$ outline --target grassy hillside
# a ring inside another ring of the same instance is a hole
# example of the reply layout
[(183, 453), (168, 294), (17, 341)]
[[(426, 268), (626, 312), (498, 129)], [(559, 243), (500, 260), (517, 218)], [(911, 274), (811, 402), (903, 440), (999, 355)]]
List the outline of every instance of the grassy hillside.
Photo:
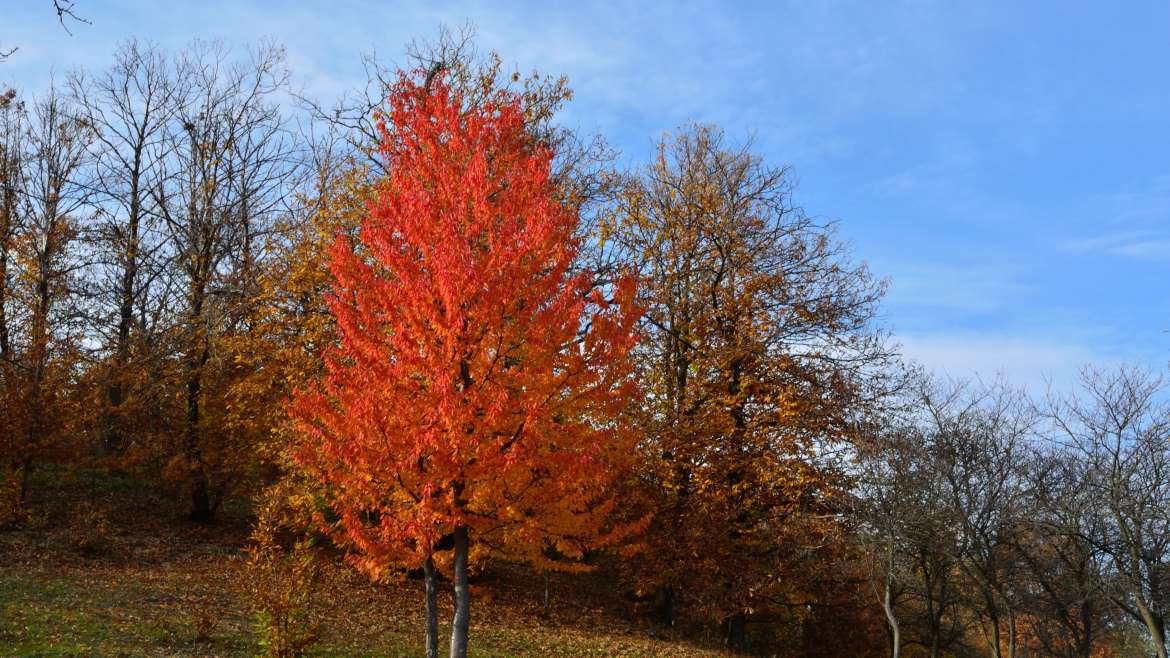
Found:
[[(167, 515), (143, 514), (143, 506), (166, 510), (166, 501), (152, 500), (123, 480), (90, 474), (70, 476), (59, 473), (38, 480), (30, 522), (20, 529), (0, 531), (0, 656), (254, 656), (259, 652), (255, 620), (247, 594), (247, 510), (228, 509), (218, 524), (204, 528)], [(511, 565), (493, 565), (477, 578), (472, 630), (472, 654), (479, 657), (532, 656), (719, 656), (713, 645), (660, 637), (654, 628), (624, 613), (627, 605), (598, 576), (552, 576), (550, 603), (545, 607), (543, 580)], [(314, 602), (321, 622), (311, 656), (421, 656), (422, 584), (408, 579), (388, 584), (372, 584), (335, 558), (326, 564)], [(450, 610), (450, 600), (440, 600), (445, 612)]]

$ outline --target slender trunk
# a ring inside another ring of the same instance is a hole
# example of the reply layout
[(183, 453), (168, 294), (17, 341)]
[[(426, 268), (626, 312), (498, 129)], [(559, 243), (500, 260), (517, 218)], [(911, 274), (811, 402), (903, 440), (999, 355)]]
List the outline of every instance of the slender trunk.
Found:
[[(1162, 626), (1154, 615), (1139, 586), (1134, 588), (1135, 600), (1139, 614), (1149, 633), (1158, 658), (1168, 658), (1165, 639)], [(1136, 549), (1132, 545), (1130, 549), (1135, 565), (1137, 562)], [(1140, 575), (1134, 581), (1140, 583)]]
[(1149, 633), (1156, 652), (1157, 658), (1168, 658), (1168, 656), (1164, 634), (1160, 626), (1146, 608), (1142, 615)]
[(468, 570), (469, 534), (467, 526), (460, 525), (454, 530), (454, 599), (455, 607), (452, 628), (450, 651), (450, 658), (466, 658), (467, 654), (470, 619), (470, 593), (468, 587)]
[(930, 587), (928, 599), (928, 622), (930, 638), (929, 654), (931, 658), (941, 658), (941, 652), (942, 618), (944, 608), (941, 601), (945, 600), (945, 590), (941, 590), (939, 599), (938, 610), (935, 606), (934, 590)]
[(660, 620), (663, 626), (667, 628), (672, 628), (674, 624), (674, 593), (672, 587), (662, 587), (657, 590), (656, 598), (657, 608)]
[(36, 288), (37, 294), (32, 321), (31, 367), (27, 403), (28, 422), (26, 428), (25, 442), (22, 459), (20, 498), (17, 503), (23, 505), (27, 498), (33, 458), (39, 444), (45, 440), (45, 382), (49, 363), (49, 315), (51, 302), (50, 283), (51, 251), (54, 245), (51, 228), (45, 232), (45, 247), (39, 256)]
[(20, 481), (19, 496), (16, 502), (17, 506), (22, 506), (27, 502), (29, 489), (31, 480), (32, 460), (26, 457), (24, 460), (16, 464), (16, 469), (19, 473)]
[[(0, 224), (0, 241), (5, 241), (0, 243), (0, 367), (4, 368), (0, 371), (0, 375), (7, 376), (7, 368), (10, 362), (10, 342), (7, 318), (5, 309), (7, 304), (7, 287), (8, 281), (7, 264), (9, 256), (6, 242), (7, 238), (2, 231), (6, 231), (5, 225)], [(5, 385), (8, 380), (2, 380)]]
[(190, 469), (190, 482), (192, 489), (190, 519), (197, 522), (208, 522), (212, 519), (214, 512), (209, 495), (206, 469), (202, 452), (201, 429), (201, 400), (203, 370), (211, 355), (202, 329), (203, 291), (202, 286), (198, 286), (192, 293), (191, 328), (193, 332), (192, 352), (188, 358), (186, 378), (186, 402), (187, 418), (185, 455)]
[[(891, 658), (899, 658), (901, 642), (900, 637), (900, 628), (895, 614), (893, 589), (894, 583), (894, 566), (895, 536), (890, 532), (887, 543), (884, 584), (881, 600), (882, 609), (885, 616), (890, 634), (891, 646)], [(930, 603), (928, 599), (928, 613), (930, 609)]]
[[(949, 589), (946, 568), (941, 568), (931, 567), (931, 573), (935, 574), (931, 579), (931, 583), (928, 587), (928, 600), (930, 613), (929, 622), (931, 638), (930, 651), (930, 658), (942, 658), (942, 629), (943, 619), (946, 613), (946, 604), (949, 594)], [(937, 589), (934, 587), (937, 582)]]
[(550, 575), (547, 569), (543, 573), (544, 597), (543, 604), (546, 611), (548, 609), (550, 602)]
[(108, 408), (104, 425), (103, 452), (107, 455), (117, 454), (123, 448), (125, 439), (120, 430), (119, 416), (125, 397), (125, 370), (129, 359), (130, 343), (130, 332), (133, 320), (135, 289), (137, 285), (140, 212), (137, 200), (137, 177), (132, 182), (132, 197), (125, 249), (123, 270), (119, 286), (119, 311), (114, 356), (107, 392)]
[(0, 363), (5, 369), (1, 374), (8, 376), (7, 369), (11, 364), (11, 350), (8, 320), (6, 314), (9, 278), (8, 265), (15, 235), (14, 229), (17, 211), (17, 192), (16, 187), (19, 171), (16, 160), (0, 145)]
[(1081, 658), (1091, 658), (1093, 647), (1093, 624), (1094, 606), (1090, 600), (1086, 600), (1086, 602), (1080, 606), (1081, 626), (1082, 630), (1078, 643), (1078, 656)]
[(738, 612), (727, 619), (727, 644), (730, 649), (737, 652), (741, 651), (745, 648), (746, 642), (746, 615), (742, 612)]
[(1008, 658), (1015, 658), (1016, 652), (1016, 625), (1014, 612), (1009, 610), (1007, 618), (1008, 626)]
[(890, 629), (891, 637), (891, 658), (899, 658), (901, 641), (900, 638), (900, 628), (894, 612), (893, 603), (892, 586), (888, 579), (885, 586), (882, 606)]
[(996, 616), (991, 618), (991, 633), (992, 655), (996, 658), (1002, 658), (1001, 641), (1001, 631), (999, 625), (999, 618)]
[(192, 521), (205, 522), (212, 520), (212, 513), (199, 437), (201, 383), (202, 364), (206, 359), (207, 350), (203, 350), (193, 363), (186, 382), (187, 396), (187, 440), (186, 451), (189, 462), (192, 493), (190, 517)]
[(428, 557), (423, 566), (425, 579), (426, 601), (426, 658), (438, 658), (438, 620), (436, 574), (433, 558)]

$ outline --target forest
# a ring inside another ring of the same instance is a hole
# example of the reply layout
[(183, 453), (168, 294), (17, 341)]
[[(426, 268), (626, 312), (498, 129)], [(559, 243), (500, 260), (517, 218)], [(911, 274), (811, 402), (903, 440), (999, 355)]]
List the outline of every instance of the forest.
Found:
[(555, 72), (522, 73), (478, 46), (468, 30), (410, 43), (401, 62), (365, 57), (368, 82), (334, 104), (297, 91), (283, 47), (196, 41), (179, 50), (134, 40), (39, 89), (0, 89), (0, 655), (33, 655), (776, 656), (1167, 658), (1170, 609), (1170, 405), (1163, 370), (1085, 363), (1076, 390), (1027, 391), (1006, 380), (940, 377), (906, 358), (880, 315), (887, 282), (840, 238), (836, 224), (795, 203), (795, 173), (714, 124), (688, 123), (659, 138), (651, 160), (626, 167), (604, 137), (568, 128), (559, 118), (574, 99), (569, 81)]

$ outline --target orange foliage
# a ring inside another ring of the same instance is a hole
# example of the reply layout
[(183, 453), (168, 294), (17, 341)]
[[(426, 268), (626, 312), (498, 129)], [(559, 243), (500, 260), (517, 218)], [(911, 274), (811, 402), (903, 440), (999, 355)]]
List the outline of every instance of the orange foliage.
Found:
[(880, 343), (867, 326), (883, 289), (863, 268), (850, 263), (830, 231), (791, 205), (786, 170), (769, 168), (748, 151), (730, 148), (716, 128), (697, 126), (659, 145), (657, 158), (627, 190), (611, 234), (639, 262), (646, 279), (640, 296), (647, 309), (647, 339), (638, 351), (641, 380), (651, 390), (640, 410), (648, 439), (641, 445), (639, 468), (643, 504), (657, 511), (648, 542), (656, 547), (630, 566), (639, 593), (657, 596), (668, 624), (676, 609), (728, 623), (729, 641), (740, 642), (746, 617), (784, 616), (798, 621), (810, 611), (800, 603), (812, 597), (832, 552), (827, 548), (841, 541), (842, 473), (832, 457), (850, 436), (850, 421), (863, 409), (862, 370), (881, 361)]
[(394, 566), (417, 566), (434, 553), (439, 540), (459, 526), (470, 528), (474, 555), (492, 552), (550, 567), (549, 548), (569, 559), (621, 534), (607, 520), (615, 502), (609, 490), (636, 437), (613, 420), (634, 393), (626, 357), (634, 342), (634, 281), (624, 276), (606, 289), (589, 289), (589, 277), (568, 271), (578, 248), (572, 236), (579, 216), (561, 201), (550, 175), (551, 150), (529, 138), (518, 97), (501, 92), (471, 108), (439, 78), (424, 86), (402, 77), (394, 92), (380, 150), (390, 173), (378, 186), (356, 239), (340, 234), (331, 252), (330, 271), (334, 279), (330, 308), (337, 321), (338, 346), (327, 351), (321, 384), (298, 392), (290, 408), (306, 438), (294, 453), (299, 463), (328, 486), (344, 542), (356, 551), (355, 562), (376, 578)]

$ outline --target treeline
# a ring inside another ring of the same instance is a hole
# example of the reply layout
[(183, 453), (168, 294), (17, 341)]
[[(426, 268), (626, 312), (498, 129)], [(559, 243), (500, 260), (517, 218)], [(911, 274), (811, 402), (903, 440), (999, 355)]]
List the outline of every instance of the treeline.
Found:
[(263, 436), (238, 429), (229, 391), (239, 376), (232, 341), (248, 334), (252, 304), (269, 261), (284, 238), (281, 226), (304, 215), (313, 167), (311, 147), (293, 129), (293, 118), (281, 105), (288, 93), (281, 49), (262, 45), (240, 60), (219, 44), (197, 44), (176, 55), (131, 42), (120, 49), (111, 68), (95, 73), (80, 70), (29, 101), (9, 91), (0, 110), (3, 129), (0, 229), (2, 263), (0, 332), (6, 405), (5, 451), (17, 505), (34, 462), (54, 456), (99, 455), (115, 459), (123, 468), (142, 468), (184, 488), (192, 519), (209, 521), (226, 495), (256, 477), (255, 445)]
[[(1081, 396), (1033, 403), (1007, 388), (933, 382), (901, 365), (876, 316), (885, 285), (849, 256), (830, 224), (808, 215), (792, 201), (792, 177), (711, 126), (691, 125), (663, 138), (649, 164), (622, 172), (605, 141), (566, 130), (555, 117), (572, 95), (565, 79), (507, 71), (495, 55), (478, 56), (468, 35), (444, 33), (437, 41), (410, 46), (404, 67), (416, 81), (444, 80), (469, 116), (507, 94), (519, 101), (528, 138), (553, 154), (551, 177), (560, 203), (578, 216), (570, 274), (608, 295), (625, 275), (637, 278), (638, 343), (626, 357), (639, 392), (617, 421), (637, 434), (605, 512), (630, 531), (604, 549), (546, 531), (517, 551), (480, 540), (470, 559), (519, 558), (541, 569), (586, 567), (607, 570), (641, 613), (675, 629), (718, 629), (731, 648), (797, 655), (1139, 655), (1153, 646), (1164, 656), (1170, 549), (1168, 422), (1160, 381), (1136, 371), (1089, 375)], [(129, 41), (107, 67), (76, 71), (40, 94), (6, 92), (0, 100), (0, 388), (1, 523), (21, 524), (32, 471), (47, 462), (116, 469), (158, 486), (191, 521), (210, 523), (229, 498), (257, 501), (257, 569), (275, 578), (289, 545), (338, 521), (340, 489), (311, 476), (292, 453), (305, 442), (305, 424), (290, 418), (286, 402), (338, 368), (323, 357), (339, 340), (333, 249), (347, 236), (358, 260), (370, 258), (361, 230), (391, 180), (385, 143), (396, 129), (387, 101), (398, 79), (394, 69), (368, 58), (369, 83), (331, 106), (295, 92), (280, 47), (264, 43), (244, 53), (201, 42), (177, 52)], [(426, 547), (426, 568), (450, 573), (457, 537), (447, 534)], [(345, 521), (357, 527), (380, 519), (356, 509)]]
[(986, 384), (917, 380), (905, 389), (903, 408), (886, 414), (876, 442), (864, 448), (857, 482), (873, 588), (882, 606), (890, 633), (905, 655), (950, 655), (985, 643), (993, 656), (1041, 656), (1167, 655), (1165, 623), (1170, 594), (1167, 572), (1170, 543), (1170, 397), (1161, 376), (1138, 369), (1084, 369), (1077, 391), (1033, 401), (1001, 382)]

